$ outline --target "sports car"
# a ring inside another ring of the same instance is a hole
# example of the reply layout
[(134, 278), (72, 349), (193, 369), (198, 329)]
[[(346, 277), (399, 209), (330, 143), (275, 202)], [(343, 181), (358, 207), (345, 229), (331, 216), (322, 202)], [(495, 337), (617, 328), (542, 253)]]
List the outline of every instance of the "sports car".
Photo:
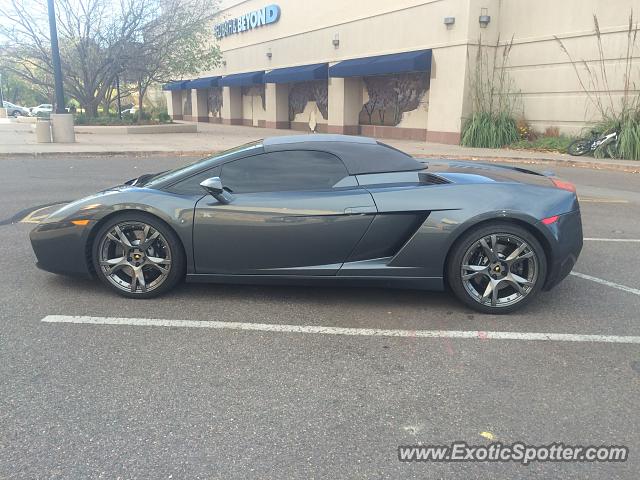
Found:
[(55, 211), (29, 234), (39, 267), (53, 273), (96, 277), (113, 291), (130, 298), (146, 298), (165, 293), (185, 278), (191, 282), (218, 282), (242, 284), (357, 285), (434, 290), (450, 289), (467, 306), (486, 313), (507, 313), (527, 304), (542, 290), (551, 289), (570, 273), (582, 248), (582, 230), (579, 206), (574, 186), (558, 178), (515, 167), (457, 161), (421, 161), (378, 141), (363, 137), (317, 134), (276, 137), (246, 144), (177, 169), (156, 174), (148, 174), (74, 202)]

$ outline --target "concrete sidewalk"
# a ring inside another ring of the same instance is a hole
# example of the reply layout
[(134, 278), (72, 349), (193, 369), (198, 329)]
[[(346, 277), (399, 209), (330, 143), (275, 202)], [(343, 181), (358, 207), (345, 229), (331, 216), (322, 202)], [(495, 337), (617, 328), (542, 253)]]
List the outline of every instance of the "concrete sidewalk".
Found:
[[(0, 158), (23, 156), (37, 156), (57, 154), (102, 154), (149, 155), (163, 153), (169, 153), (182, 156), (192, 156), (205, 155), (269, 136), (296, 135), (304, 133), (295, 131), (214, 124), (198, 123), (198, 133), (140, 134), (134, 135), (83, 133), (79, 128), (76, 134), (76, 144), (40, 144), (36, 143), (33, 125), (12, 122), (0, 125)], [(414, 156), (422, 158), (450, 158), (490, 162), (543, 164), (624, 171), (636, 173), (640, 173), (640, 162), (620, 160), (603, 160), (586, 157), (574, 157), (564, 154), (523, 150), (469, 148), (459, 146), (407, 140), (385, 140), (383, 141)]]

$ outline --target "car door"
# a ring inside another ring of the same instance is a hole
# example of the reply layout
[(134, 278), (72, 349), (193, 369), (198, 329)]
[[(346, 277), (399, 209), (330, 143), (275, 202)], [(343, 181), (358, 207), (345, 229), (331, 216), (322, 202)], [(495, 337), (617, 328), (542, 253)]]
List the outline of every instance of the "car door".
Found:
[(196, 272), (208, 274), (297, 275), (334, 275), (362, 237), (376, 213), (375, 203), (369, 192), (359, 187), (356, 178), (349, 175), (342, 161), (330, 153), (314, 151), (280, 151), (246, 157), (222, 165), (221, 178), (223, 186), (232, 192), (232, 200), (227, 204), (220, 203), (209, 194), (198, 201), (195, 208), (193, 242)]

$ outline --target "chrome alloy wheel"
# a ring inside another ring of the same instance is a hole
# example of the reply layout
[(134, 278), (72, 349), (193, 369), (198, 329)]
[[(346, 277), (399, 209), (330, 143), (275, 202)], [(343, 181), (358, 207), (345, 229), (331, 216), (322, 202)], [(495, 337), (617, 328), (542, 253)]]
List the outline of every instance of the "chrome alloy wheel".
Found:
[(481, 238), (471, 245), (464, 254), (461, 269), (461, 276), (463, 285), (468, 294), (480, 304), (493, 307), (505, 307), (522, 301), (533, 289), (538, 279), (540, 264), (534, 249), (518, 236), (511, 234), (501, 234), (497, 233)]
[(146, 223), (130, 221), (116, 224), (104, 234), (98, 247), (98, 261), (105, 278), (117, 288), (130, 293), (146, 293), (158, 288), (167, 278), (171, 269), (171, 252), (168, 242), (160, 232)]

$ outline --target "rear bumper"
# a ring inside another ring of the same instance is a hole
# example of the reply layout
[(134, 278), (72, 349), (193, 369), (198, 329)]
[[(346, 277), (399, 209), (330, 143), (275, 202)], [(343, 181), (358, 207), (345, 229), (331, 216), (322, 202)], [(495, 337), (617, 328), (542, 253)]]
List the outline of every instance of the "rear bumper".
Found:
[(544, 286), (544, 290), (549, 290), (555, 286), (568, 276), (577, 261), (583, 246), (583, 235), (580, 211), (578, 210), (566, 214), (560, 215), (558, 220), (550, 225), (540, 225), (540, 229), (547, 229), (551, 235), (547, 237), (551, 244), (551, 248), (549, 253), (547, 278)]
[(86, 252), (87, 239), (90, 228), (86, 227), (81, 228), (66, 222), (48, 223), (39, 225), (31, 231), (30, 238), (33, 250), (37, 258), (37, 268), (57, 274), (90, 277), (91, 275)]

